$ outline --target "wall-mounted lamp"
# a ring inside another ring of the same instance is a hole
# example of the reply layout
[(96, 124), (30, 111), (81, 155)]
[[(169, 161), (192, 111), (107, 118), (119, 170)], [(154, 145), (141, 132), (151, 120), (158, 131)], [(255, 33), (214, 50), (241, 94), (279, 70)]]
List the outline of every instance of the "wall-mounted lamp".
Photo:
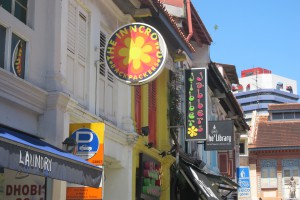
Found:
[(153, 143), (151, 142), (147, 144), (144, 145), (147, 146), (149, 149), (153, 147)]
[(162, 152), (158, 154), (163, 158), (167, 155), (167, 152), (165, 151)]
[(63, 148), (66, 152), (71, 153), (75, 155), (77, 151), (77, 143), (75, 139), (71, 137), (66, 138), (62, 143), (63, 145)]
[(142, 136), (148, 136), (149, 134), (149, 126), (146, 126), (141, 128)]

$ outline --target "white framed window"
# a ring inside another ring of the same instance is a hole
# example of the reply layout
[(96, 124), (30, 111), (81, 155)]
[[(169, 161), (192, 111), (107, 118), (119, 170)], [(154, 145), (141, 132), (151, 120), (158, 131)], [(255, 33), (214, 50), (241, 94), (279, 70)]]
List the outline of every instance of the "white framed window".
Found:
[(11, 72), (20, 78), (25, 79), (26, 59), (26, 50), (27, 42), (16, 34), (12, 32), (10, 28), (3, 27), (0, 23), (0, 67), (7, 70)]
[(25, 24), (27, 23), (27, 19), (28, 11), (27, 12), (28, 4), (28, 0), (0, 0), (0, 6), (2, 7), (21, 21)]
[(270, 159), (266, 160), (261, 160), (260, 164), (261, 168), (261, 188), (277, 188), (277, 161), (275, 160)]
[(240, 156), (248, 156), (248, 143), (246, 139), (242, 138), (241, 139), (239, 143), (239, 152)]
[(117, 86), (117, 81), (113, 75), (109, 70), (106, 64), (105, 59), (105, 47), (107, 42), (108, 36), (108, 35), (105, 31), (101, 30), (99, 36), (99, 59), (96, 66), (97, 67), (96, 80), (96, 114), (103, 118), (112, 122), (115, 122), (115, 114), (117, 106), (116, 105), (116, 98), (117, 90), (116, 92)]
[(74, 1), (70, 0), (68, 6), (67, 44), (67, 72), (66, 76), (67, 90), (81, 105), (85, 106), (86, 102), (86, 95), (87, 67), (88, 45), (88, 13), (79, 5)]

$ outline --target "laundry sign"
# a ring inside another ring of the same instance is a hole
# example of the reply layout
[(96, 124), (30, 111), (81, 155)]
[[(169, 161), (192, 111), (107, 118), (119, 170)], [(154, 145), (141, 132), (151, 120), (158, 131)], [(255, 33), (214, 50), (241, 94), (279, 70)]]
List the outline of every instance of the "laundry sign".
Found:
[(233, 121), (231, 120), (223, 120), (219, 121), (209, 121), (208, 124), (208, 137), (206, 141), (205, 142), (205, 149), (206, 151), (215, 150), (232, 150), (234, 147), (233, 127)]

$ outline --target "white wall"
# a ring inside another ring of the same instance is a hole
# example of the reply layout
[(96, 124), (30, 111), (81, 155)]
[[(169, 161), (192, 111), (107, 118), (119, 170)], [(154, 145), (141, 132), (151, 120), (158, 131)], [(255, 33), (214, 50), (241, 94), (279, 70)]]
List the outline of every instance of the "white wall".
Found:
[(239, 79), (240, 84), (243, 85), (244, 91), (246, 91), (246, 88), (249, 83), (250, 85), (250, 90), (263, 89), (276, 89), (276, 86), (278, 82), (279, 82), (283, 83), (283, 87), (282, 91), (285, 91), (290, 92), (286, 90), (286, 86), (292, 86), (294, 95), (295, 94), (297, 94), (297, 81), (284, 77), (273, 74), (258, 74), (256, 77), (256, 75), (240, 78)]

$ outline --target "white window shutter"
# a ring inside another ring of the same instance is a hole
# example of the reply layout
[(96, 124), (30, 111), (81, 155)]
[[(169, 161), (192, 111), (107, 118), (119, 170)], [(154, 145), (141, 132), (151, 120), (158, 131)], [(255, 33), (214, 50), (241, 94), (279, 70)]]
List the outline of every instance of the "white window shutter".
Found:
[(66, 77), (67, 89), (70, 93), (81, 105), (85, 106), (86, 86), (87, 55), (88, 43), (88, 16), (84, 9), (83, 9), (74, 1), (70, 0), (68, 6), (68, 14), (67, 37), (67, 72)]
[(86, 62), (87, 46), (87, 21), (86, 17), (83, 13), (79, 12), (78, 33), (78, 57), (82, 62)]
[(75, 50), (76, 34), (76, 16), (77, 10), (75, 6), (71, 3), (69, 3), (68, 8), (68, 19), (67, 36), (67, 48), (71, 53), (75, 54)]

